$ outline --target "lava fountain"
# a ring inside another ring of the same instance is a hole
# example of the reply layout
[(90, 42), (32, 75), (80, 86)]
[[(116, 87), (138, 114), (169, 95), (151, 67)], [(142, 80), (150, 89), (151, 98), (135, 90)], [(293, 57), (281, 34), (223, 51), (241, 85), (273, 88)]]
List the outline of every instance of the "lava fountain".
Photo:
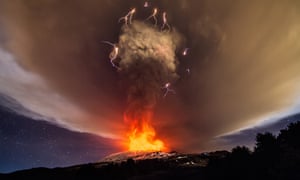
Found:
[(128, 137), (128, 141), (126, 144), (129, 151), (148, 151), (146, 152), (153, 151), (166, 151), (168, 150), (164, 142), (156, 137), (156, 133), (154, 128), (152, 127), (151, 122), (151, 118), (152, 116), (150, 112), (146, 113), (141, 120), (136, 120), (129, 119), (125, 116), (124, 118), (126, 122), (130, 122), (131, 124), (130, 129), (127, 135)]

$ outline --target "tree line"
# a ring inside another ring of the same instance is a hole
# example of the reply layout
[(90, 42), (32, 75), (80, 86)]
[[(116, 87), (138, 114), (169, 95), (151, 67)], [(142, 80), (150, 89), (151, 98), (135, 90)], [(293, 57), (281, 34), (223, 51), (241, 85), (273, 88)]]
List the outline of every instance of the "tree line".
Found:
[(277, 136), (269, 132), (263, 133), (258, 133), (256, 136), (256, 142), (253, 152), (248, 147), (242, 146), (238, 146), (232, 149), (233, 150), (223, 158), (219, 158), (211, 159), (207, 167), (207, 175), (208, 179), (232, 178), (245, 179), (300, 179), (300, 121), (289, 124), (286, 129), (282, 129)]

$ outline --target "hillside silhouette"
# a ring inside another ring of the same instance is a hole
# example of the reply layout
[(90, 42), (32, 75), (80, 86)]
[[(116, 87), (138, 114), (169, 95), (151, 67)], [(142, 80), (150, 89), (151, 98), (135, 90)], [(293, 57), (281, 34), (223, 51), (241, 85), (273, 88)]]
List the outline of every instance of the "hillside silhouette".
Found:
[[(136, 159), (132, 158), (119, 162), (113, 162), (115, 161), (94, 163), (63, 168), (56, 168), (52, 169), (44, 168), (39, 168), (28, 170), (18, 171), (13, 173), (0, 175), (0, 179), (22, 179), (26, 178), (43, 179), (59, 179), (63, 178), (72, 179), (132, 179), (136, 180), (159, 179), (200, 179), (204, 180), (225, 179), (275, 179), (300, 180), (300, 122), (290, 123), (286, 129), (282, 129), (277, 136), (268, 132), (256, 134), (256, 143), (253, 151), (244, 146), (238, 146), (233, 148), (231, 152), (225, 151), (221, 151), (198, 154), (182, 154), (174, 152), (170, 153), (170, 155), (163, 158), (155, 158)], [(151, 155), (159, 155), (159, 151)]]

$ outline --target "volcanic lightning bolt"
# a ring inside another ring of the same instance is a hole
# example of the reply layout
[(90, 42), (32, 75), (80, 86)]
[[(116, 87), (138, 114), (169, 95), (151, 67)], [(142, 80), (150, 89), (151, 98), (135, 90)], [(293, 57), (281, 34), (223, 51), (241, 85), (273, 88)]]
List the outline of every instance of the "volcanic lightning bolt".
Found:
[(117, 45), (107, 41), (102, 41), (102, 42), (110, 45), (114, 48), (113, 49), (110, 54), (109, 56), (111, 64), (112, 64), (112, 66), (118, 69), (118, 67), (119, 66), (115, 65), (114, 60), (118, 57), (119, 49), (117, 46)]
[(152, 18), (154, 19), (155, 23), (154, 25), (156, 26), (157, 24), (157, 18), (156, 17), (158, 10), (159, 9), (155, 8), (154, 7), (153, 12), (146, 20), (148, 20)]
[[(126, 148), (130, 151), (164, 151), (168, 150), (167, 143), (158, 138), (154, 126), (154, 122), (158, 122), (158, 119), (153, 119), (155, 105), (159, 99), (167, 95), (168, 92), (176, 92), (169, 87), (178, 77), (176, 71), (177, 61), (175, 52), (177, 47), (181, 41), (181, 36), (175, 30), (169, 31), (162, 31), (154, 26), (141, 21), (134, 20), (129, 24), (123, 24), (118, 44), (113, 44), (113, 47), (118, 47), (118, 53), (113, 53), (118, 56), (118, 62), (113, 65), (118, 67), (118, 70), (127, 89), (127, 107), (124, 113), (124, 120), (128, 128), (126, 135)], [(149, 17), (155, 17), (157, 10), (154, 10), (153, 14)], [(130, 13), (125, 16), (130, 16)]]
[(167, 17), (167, 13), (165, 12), (164, 11), (162, 16), (163, 22), (163, 26), (162, 24), (161, 30), (163, 30), (166, 26), (168, 31), (170, 31), (171, 28), (169, 24), (168, 25)]
[(119, 23), (121, 20), (124, 20), (124, 23), (127, 27), (128, 23), (128, 19), (129, 20), (129, 24), (133, 23), (132, 22), (132, 19), (134, 14), (136, 11), (136, 9), (134, 8), (132, 9), (124, 16), (119, 19)]
[(164, 97), (166, 97), (166, 96), (169, 92), (173, 92), (171, 93), (175, 94), (175, 90), (174, 90), (170, 88), (171, 84), (172, 83), (167, 82), (169, 83), (167, 83), (161, 88), (165, 90)]

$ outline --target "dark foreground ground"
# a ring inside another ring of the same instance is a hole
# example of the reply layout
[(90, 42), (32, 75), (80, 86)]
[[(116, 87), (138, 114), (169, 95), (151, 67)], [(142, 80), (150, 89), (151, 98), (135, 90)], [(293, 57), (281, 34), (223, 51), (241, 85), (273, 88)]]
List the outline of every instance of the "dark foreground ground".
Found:
[(142, 159), (138, 159), (130, 158), (126, 160), (110, 162), (104, 162), (87, 164), (63, 168), (56, 168), (52, 169), (44, 168), (37, 168), (28, 170), (18, 171), (10, 174), (0, 175), (0, 180), (9, 179), (40, 179), (44, 180), (53, 179), (128, 179), (136, 180), (169, 179), (224, 179), (263, 179), (300, 179), (300, 163), (299, 159), (290, 159), (289, 163), (281, 164), (271, 160), (258, 162), (259, 160), (254, 159), (253, 154), (248, 154), (247, 148), (243, 147), (239, 147), (233, 150), (233, 153), (225, 151), (221, 151), (203, 154), (183, 154), (175, 153), (170, 156), (162, 158)]
[[(0, 179), (22, 179), (26, 178), (43, 179), (99, 179), (170, 179), (192, 179), (204, 179), (205, 175), (204, 170), (207, 165), (208, 160), (209, 154), (182, 154), (174, 152), (170, 153), (152, 152), (153, 153), (140, 154), (138, 156), (126, 158), (123, 157), (110, 159), (106, 161), (63, 168), (56, 168), (52, 169), (44, 168), (39, 168), (15, 172), (13, 173), (0, 176)], [(214, 154), (220, 157), (224, 156), (229, 153), (226, 151), (214, 152)]]
[(55, 168), (53, 169), (41, 168), (19, 171), (8, 174), (0, 174), (0, 180), (11, 179), (40, 179), (44, 180), (53, 179), (127, 179), (135, 180), (166, 179), (199, 179), (203, 180), (214, 179), (236, 179), (251, 180), (255, 179), (290, 180), (300, 180), (300, 122), (291, 124), (285, 129), (281, 130), (277, 137), (270, 133), (257, 134), (256, 139), (256, 145), (253, 152), (246, 147), (240, 146), (233, 148), (231, 152), (225, 151), (197, 154), (182, 154), (174, 152), (168, 153), (159, 152), (145, 153), (121, 153), (110, 156), (100, 162), (81, 165), (63, 168)]

